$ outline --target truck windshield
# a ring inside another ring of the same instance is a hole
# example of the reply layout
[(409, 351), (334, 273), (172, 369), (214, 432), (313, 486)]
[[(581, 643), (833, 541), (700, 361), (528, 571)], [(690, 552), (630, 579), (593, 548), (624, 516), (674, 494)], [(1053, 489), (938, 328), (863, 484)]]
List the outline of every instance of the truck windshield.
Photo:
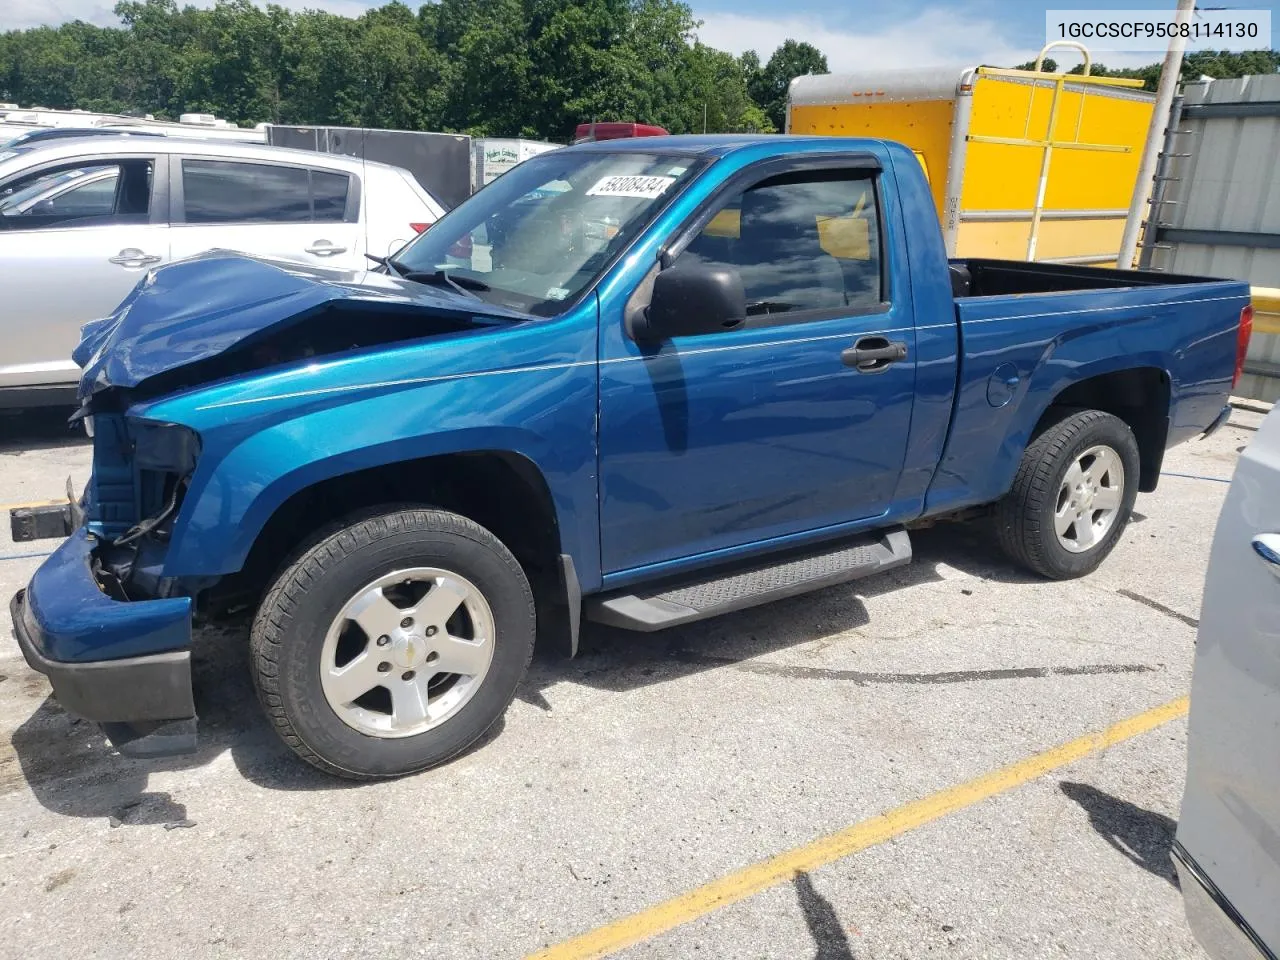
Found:
[(520, 164), (469, 199), (395, 255), (394, 267), (410, 278), (460, 288), (485, 301), (539, 316), (554, 316), (581, 293), (694, 174), (696, 161), (689, 157), (631, 152), (572, 151), (549, 152)]

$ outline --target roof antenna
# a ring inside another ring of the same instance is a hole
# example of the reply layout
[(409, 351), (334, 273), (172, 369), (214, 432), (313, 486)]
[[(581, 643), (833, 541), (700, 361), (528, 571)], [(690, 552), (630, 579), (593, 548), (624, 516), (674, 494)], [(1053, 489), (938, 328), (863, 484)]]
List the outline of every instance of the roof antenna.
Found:
[[(361, 135), (362, 186), (360, 193), (361, 216), (364, 222), (364, 243), (365, 253), (370, 252), (369, 230), (368, 191), (369, 179), (367, 171), (367, 129), (362, 122)], [(389, 251), (382, 255), (389, 255)]]

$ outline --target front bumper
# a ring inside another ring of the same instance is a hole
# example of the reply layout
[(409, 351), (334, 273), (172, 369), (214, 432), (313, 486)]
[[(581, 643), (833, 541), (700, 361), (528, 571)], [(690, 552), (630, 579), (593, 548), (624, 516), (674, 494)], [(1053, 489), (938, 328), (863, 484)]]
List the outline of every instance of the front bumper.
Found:
[(26, 590), (20, 591), (11, 600), (10, 610), (16, 638), (29, 666), (48, 677), (57, 700), (68, 712), (98, 723), (120, 752), (135, 756), (156, 756), (187, 752), (195, 749), (195, 720), (190, 661), (191, 618), (190, 599), (183, 597), (141, 601), (119, 601), (107, 596), (98, 585), (91, 567), (93, 542), (81, 528), (39, 567)]

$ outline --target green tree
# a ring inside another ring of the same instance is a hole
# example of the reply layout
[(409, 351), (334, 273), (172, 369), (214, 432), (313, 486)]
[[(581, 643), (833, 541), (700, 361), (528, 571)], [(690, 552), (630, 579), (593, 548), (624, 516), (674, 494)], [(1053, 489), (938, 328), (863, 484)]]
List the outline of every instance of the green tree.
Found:
[(179, 61), (175, 90), (178, 111), (213, 112), (238, 123), (251, 125), (260, 122), (278, 122), (282, 120), (282, 76), (284, 40), (292, 29), (292, 14), (280, 6), (268, 5), (264, 10), (248, 0), (218, 0), (214, 7), (199, 16), (194, 34), (188, 42)]
[(809, 43), (788, 39), (776, 49), (763, 69), (757, 70), (747, 81), (750, 95), (776, 129), (783, 129), (785, 125), (786, 99), (790, 84), (795, 77), (807, 74), (820, 74), (829, 72), (826, 56)]
[(195, 31), (205, 13), (189, 7), (180, 11), (173, 0), (123, 0), (115, 6), (115, 13), (123, 22), (125, 36), (115, 66), (117, 73), (117, 96), (136, 112), (153, 114), (162, 118), (176, 119), (186, 106), (180, 99), (178, 87), (190, 59)]
[(753, 50), (747, 50), (739, 58), (739, 65), (743, 81), (750, 91), (759, 82), (761, 71), (761, 66), (758, 53)]
[(625, 73), (628, 101), (616, 116), (594, 115), (575, 118), (575, 123), (596, 119), (654, 123), (676, 132), (687, 132), (689, 128), (680, 126), (676, 121), (684, 105), (681, 101), (688, 95), (687, 58), (698, 24), (687, 5), (679, 0), (637, 0), (632, 4), (621, 66)]
[(239, 123), (339, 124), (470, 132), (479, 135), (567, 139), (577, 124), (595, 119), (658, 123), (675, 132), (770, 131), (780, 124), (787, 83), (794, 74), (827, 68), (821, 54), (807, 44), (785, 43), (762, 69), (754, 52), (737, 58), (698, 42), (693, 12), (684, 0), (438, 0), (414, 10), (395, 0), (353, 19), (313, 10), (298, 12), (258, 0), (215, 0), (212, 6), (179, 6), (177, 0), (120, 0), (115, 9), (121, 26), (107, 29), (79, 22), (0, 34), (0, 98), (24, 105), (139, 113), (175, 120), (182, 112), (209, 112)]
[[(1041, 72), (1056, 73), (1058, 69), (1058, 64), (1056, 60), (1047, 56), (1043, 61), (1041, 67)], [(1031, 71), (1035, 69), (1035, 61), (1033, 60), (1015, 66), (1011, 69)]]
[(366, 126), (413, 130), (429, 129), (437, 122), (443, 106), (442, 74), (439, 54), (417, 29), (417, 19), (409, 7), (393, 1), (381, 8), (367, 12), (358, 21), (359, 30), (354, 52), (361, 100), (360, 123)]
[(518, 123), (522, 131), (555, 131), (555, 136), (567, 137), (581, 118), (622, 116), (635, 106), (629, 90), (635, 79), (625, 45), (632, 10), (626, 0), (533, 0), (527, 4), (530, 72), (527, 103), (511, 105), (518, 116), (508, 121), (513, 127)]
[(742, 76), (740, 61), (730, 54), (696, 42), (686, 52), (682, 76), (684, 91), (676, 107), (678, 112), (668, 127), (674, 132), (773, 132), (775, 127), (756, 102), (752, 100)]
[(80, 48), (63, 30), (43, 27), (25, 31), (19, 35), (21, 41), (11, 46), (10, 83), (6, 85), (6, 99), (12, 99), (26, 105), (63, 109), (76, 107), (76, 77)]
[[(456, 43), (443, 51), (453, 63), (448, 99), (444, 109), (445, 124), (448, 128), (486, 136), (514, 136), (526, 131), (519, 106), (528, 100), (532, 82), (532, 64), (526, 34), (527, 19), (520, 0), (444, 0), (440, 14), (444, 38), (457, 37)], [(461, 14), (471, 18), (463, 24), (455, 23)]]
[(353, 125), (361, 124), (368, 100), (359, 57), (359, 45), (362, 28), (358, 21), (315, 10), (309, 10), (295, 16), (292, 30), (282, 39), (283, 119), (287, 123)]

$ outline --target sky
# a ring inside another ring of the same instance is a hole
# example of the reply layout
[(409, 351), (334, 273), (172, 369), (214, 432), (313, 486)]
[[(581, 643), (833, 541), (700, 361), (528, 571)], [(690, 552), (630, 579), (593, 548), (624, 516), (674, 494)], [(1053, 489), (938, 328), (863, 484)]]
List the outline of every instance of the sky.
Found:
[[(1010, 66), (1033, 59), (1045, 41), (1045, 9), (1174, 9), (1175, 0), (983, 0), (794, 0), (788, 4), (770, 0), (690, 0), (696, 16), (704, 22), (698, 34), (705, 43), (738, 54), (754, 48), (764, 60), (784, 38), (810, 42), (825, 53), (832, 71), (982, 63)], [(113, 0), (0, 0), (0, 30), (57, 24), (79, 18), (99, 25), (114, 25)], [(374, 0), (280, 0), (285, 7), (318, 8), (353, 16), (378, 3)], [(1162, 59), (1159, 53), (1098, 53), (1094, 60), (1113, 67), (1145, 65)], [(1280, 0), (1206, 0), (1205, 6), (1272, 10), (1273, 21), (1280, 27)], [(1069, 54), (1058, 58), (1066, 64), (1074, 63)]]

